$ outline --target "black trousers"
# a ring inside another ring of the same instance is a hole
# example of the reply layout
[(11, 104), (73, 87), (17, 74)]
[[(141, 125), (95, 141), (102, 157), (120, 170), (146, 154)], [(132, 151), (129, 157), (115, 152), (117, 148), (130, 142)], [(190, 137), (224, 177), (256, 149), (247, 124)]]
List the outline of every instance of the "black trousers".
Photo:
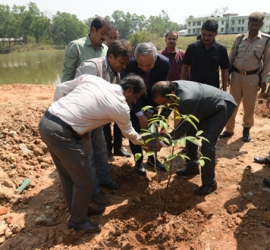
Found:
[[(212, 184), (215, 180), (215, 176), (216, 154), (216, 143), (220, 134), (236, 107), (233, 103), (227, 101), (223, 101), (219, 107), (217, 107), (217, 112), (213, 115), (204, 119), (200, 120), (200, 122), (197, 126), (198, 130), (204, 130), (202, 136), (209, 140), (209, 142), (202, 140), (201, 152), (203, 156), (210, 158), (210, 161), (205, 159), (205, 165), (201, 167), (201, 174), (202, 184)], [(190, 142), (191, 143), (187, 143), (187, 156), (191, 159), (186, 161), (188, 171), (197, 170), (198, 166), (197, 159), (198, 161), (198, 146)], [(195, 136), (197, 131), (192, 125), (190, 129), (187, 133), (187, 136)]]
[[(111, 123), (104, 125), (103, 128), (104, 133), (108, 151), (111, 151), (114, 146), (114, 149), (121, 149), (122, 145), (122, 134), (120, 129), (116, 123), (114, 123), (113, 132), (113, 136), (112, 138), (111, 127)], [(113, 143), (111, 142), (114, 141)]]

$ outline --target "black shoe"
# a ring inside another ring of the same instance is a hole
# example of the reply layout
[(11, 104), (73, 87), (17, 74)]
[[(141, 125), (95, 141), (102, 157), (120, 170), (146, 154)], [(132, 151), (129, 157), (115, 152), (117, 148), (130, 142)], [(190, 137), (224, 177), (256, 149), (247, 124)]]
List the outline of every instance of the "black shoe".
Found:
[(103, 192), (101, 191), (99, 192), (94, 194), (93, 193), (91, 197), (92, 201), (99, 205), (101, 205), (106, 206), (110, 204), (110, 202)]
[[(163, 164), (158, 160), (156, 158), (156, 169), (160, 171), (166, 172), (167, 171)], [(151, 167), (155, 167), (154, 160), (154, 158), (150, 158), (149, 156), (147, 163), (147, 164), (153, 166)]]
[(187, 153), (187, 148), (185, 146), (180, 152), (180, 153), (185, 154)]
[(135, 167), (135, 171), (139, 174), (143, 176), (146, 176), (146, 172), (143, 162), (142, 161), (140, 162), (136, 162)]
[(229, 132), (225, 131), (219, 135), (219, 138), (229, 138), (234, 135), (234, 132)]
[(111, 190), (118, 190), (120, 187), (120, 185), (114, 181), (112, 179), (109, 183), (103, 184), (99, 184), (99, 185), (107, 188)]
[(264, 164), (270, 164), (270, 161), (266, 158), (258, 157), (254, 157), (254, 161), (257, 163)]
[(217, 185), (216, 180), (214, 183), (210, 184), (204, 184), (200, 187), (195, 190), (194, 192), (195, 194), (200, 196), (204, 196), (209, 194), (217, 189)]
[(87, 214), (89, 215), (87, 216), (92, 216), (99, 215), (103, 213), (104, 213), (105, 209), (105, 206), (99, 205), (97, 206), (89, 206)]
[(191, 171), (186, 168), (182, 169), (180, 169), (176, 171), (176, 174), (179, 176), (185, 176), (194, 175), (198, 175), (199, 173), (199, 169)]
[(127, 157), (131, 157), (131, 154), (127, 152), (120, 148), (121, 149), (114, 149), (114, 155), (117, 156)]
[(246, 142), (250, 142), (251, 140), (250, 133), (249, 132), (250, 128), (248, 127), (244, 127), (243, 132), (243, 141)]
[(270, 187), (270, 179), (265, 178), (264, 180), (263, 178), (263, 182), (266, 186)]
[(69, 221), (68, 226), (69, 229), (73, 229), (72, 228), (76, 230), (83, 230), (90, 233), (97, 232), (101, 230), (101, 225), (99, 224), (93, 223), (89, 221), (86, 222), (81, 224), (78, 224), (71, 221)]

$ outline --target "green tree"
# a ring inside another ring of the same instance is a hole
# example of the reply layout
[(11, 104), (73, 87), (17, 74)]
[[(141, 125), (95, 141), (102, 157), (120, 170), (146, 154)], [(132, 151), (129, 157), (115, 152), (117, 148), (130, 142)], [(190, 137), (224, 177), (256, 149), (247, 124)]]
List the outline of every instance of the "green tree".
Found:
[(128, 11), (126, 15), (123, 11), (121, 11), (117, 10), (113, 12), (112, 17), (112, 22), (119, 30), (121, 38), (127, 39), (125, 38), (127, 38), (129, 34), (131, 34), (133, 30), (132, 16)]
[(38, 17), (36, 17), (34, 21), (32, 23), (30, 28), (31, 32), (35, 38), (37, 43), (39, 43), (41, 38), (45, 36), (48, 32), (50, 27), (50, 19), (44, 16), (43, 13)]
[(87, 35), (88, 29), (89, 29), (86, 24), (78, 19), (76, 15), (72, 15), (68, 13), (62, 12), (62, 13), (58, 11), (53, 17), (52, 19), (51, 30), (51, 36), (54, 44), (67, 44), (71, 41), (82, 37)]

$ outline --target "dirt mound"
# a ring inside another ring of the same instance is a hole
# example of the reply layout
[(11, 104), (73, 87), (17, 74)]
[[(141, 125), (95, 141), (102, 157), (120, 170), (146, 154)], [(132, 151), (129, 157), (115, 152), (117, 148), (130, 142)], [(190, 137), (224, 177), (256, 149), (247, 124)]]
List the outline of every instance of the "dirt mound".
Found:
[[(63, 196), (58, 175), (45, 144), (41, 141), (38, 131), (38, 121), (52, 101), (54, 86), (24, 85), (0, 86), (0, 103), (1, 107), (0, 120), (0, 250), (64, 249), (188, 249), (198, 250), (207, 249), (270, 249), (270, 189), (265, 187), (262, 182), (263, 177), (270, 177), (270, 167), (253, 163), (253, 156), (266, 156), (269, 150), (270, 130), (269, 110), (266, 110), (264, 99), (257, 99), (255, 126), (251, 130), (252, 141), (246, 144), (242, 140), (242, 106), (238, 112), (235, 134), (230, 140), (220, 139), (217, 144), (217, 163), (216, 170), (218, 189), (207, 197), (198, 197), (193, 194), (194, 189), (201, 184), (200, 175), (190, 178), (180, 178), (174, 174), (176, 169), (183, 167), (183, 161), (177, 158), (173, 162), (171, 183), (166, 194), (166, 187), (169, 173), (158, 172), (158, 177), (151, 166), (147, 166), (147, 178), (141, 177), (134, 170), (134, 160), (130, 158), (112, 157), (110, 163), (112, 178), (121, 184), (121, 188), (115, 192), (103, 189), (111, 203), (102, 216), (95, 216), (90, 219), (104, 225), (100, 234), (89, 234), (68, 229), (66, 224), (69, 216)], [(27, 179), (31, 180), (27, 189), (20, 193), (16, 189)], [(157, 156), (162, 162), (170, 153), (169, 149), (163, 149)], [(125, 149), (129, 151), (127, 139), (123, 141)], [(167, 206), (164, 211), (165, 201), (167, 199)]]

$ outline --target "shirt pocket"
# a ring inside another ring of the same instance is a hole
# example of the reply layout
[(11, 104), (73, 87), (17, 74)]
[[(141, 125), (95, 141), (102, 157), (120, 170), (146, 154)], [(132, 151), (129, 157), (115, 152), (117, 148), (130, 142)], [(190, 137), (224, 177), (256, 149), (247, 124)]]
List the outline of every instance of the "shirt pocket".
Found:
[(263, 50), (262, 46), (258, 45), (254, 46), (254, 53), (257, 58), (257, 59), (261, 59), (262, 58)]
[(214, 55), (211, 62), (211, 66), (210, 70), (213, 71), (217, 71), (219, 66), (219, 61), (220, 63), (219, 57), (215, 56)]
[(243, 58), (245, 53), (245, 47), (239, 47), (237, 54), (237, 58)]

